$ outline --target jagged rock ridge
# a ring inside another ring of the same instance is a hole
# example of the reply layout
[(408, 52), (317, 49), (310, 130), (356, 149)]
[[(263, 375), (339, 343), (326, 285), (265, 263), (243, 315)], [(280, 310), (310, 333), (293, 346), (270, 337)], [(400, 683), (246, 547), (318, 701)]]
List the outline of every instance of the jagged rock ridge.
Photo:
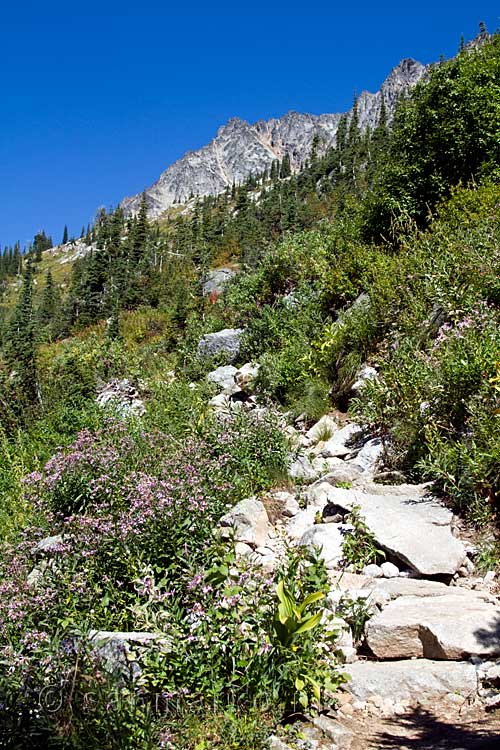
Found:
[[(157, 217), (175, 203), (184, 203), (193, 195), (205, 196), (218, 194), (228, 186), (243, 181), (248, 175), (261, 173), (275, 161), (288, 153), (293, 169), (298, 168), (310, 154), (313, 139), (317, 134), (325, 148), (334, 144), (341, 114), (314, 115), (290, 112), (282, 117), (259, 121), (252, 125), (238, 118), (233, 118), (225, 125), (219, 128), (217, 135), (208, 145), (196, 151), (189, 152), (165, 170), (158, 179), (146, 192), (150, 216)], [(412, 59), (406, 59), (394, 68), (377, 93), (363, 92), (358, 99), (359, 124), (362, 130), (376, 125), (383, 96), (389, 118), (392, 116), (398, 97), (417, 83), (425, 74), (427, 67)], [(122, 205), (128, 214), (139, 210), (140, 194), (123, 200)]]

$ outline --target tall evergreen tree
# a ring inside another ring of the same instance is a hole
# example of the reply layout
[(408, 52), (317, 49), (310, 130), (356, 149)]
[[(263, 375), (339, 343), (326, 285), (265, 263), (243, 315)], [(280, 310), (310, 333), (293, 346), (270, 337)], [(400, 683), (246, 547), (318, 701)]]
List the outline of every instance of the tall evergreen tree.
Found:
[(21, 404), (28, 407), (34, 407), (40, 403), (40, 394), (37, 377), (35, 335), (33, 309), (33, 261), (30, 254), (27, 259), (23, 280), (23, 284), (18, 303), (10, 320), (6, 336), (6, 359), (9, 366), (15, 373), (15, 379), (19, 385), (18, 397)]

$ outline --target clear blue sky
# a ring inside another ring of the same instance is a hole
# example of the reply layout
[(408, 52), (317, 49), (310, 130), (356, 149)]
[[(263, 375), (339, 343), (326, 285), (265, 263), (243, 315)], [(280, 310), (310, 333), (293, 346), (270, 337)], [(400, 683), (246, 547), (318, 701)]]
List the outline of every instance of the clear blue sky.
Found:
[(403, 57), (414, 57), (426, 63), (456, 53), (462, 32), (467, 40), (476, 35), (480, 19), (485, 21), (490, 31), (498, 29), (500, 10), (495, 2), (423, 1), (419, 3), (331, 2), (320, 0), (297, 4), (281, 0), (245, 2), (164, 2), (113, 0), (74, 2), (20, 0), (2, 3), (0, 15), (0, 243), (28, 242), (43, 227), (59, 242), (65, 222), (75, 235), (92, 218), (98, 205), (109, 206), (151, 184), (165, 167), (185, 152), (209, 142), (219, 125), (236, 115), (250, 121), (280, 115), (291, 109), (316, 113), (342, 111), (350, 106), (354, 90), (376, 90), (393, 66)]

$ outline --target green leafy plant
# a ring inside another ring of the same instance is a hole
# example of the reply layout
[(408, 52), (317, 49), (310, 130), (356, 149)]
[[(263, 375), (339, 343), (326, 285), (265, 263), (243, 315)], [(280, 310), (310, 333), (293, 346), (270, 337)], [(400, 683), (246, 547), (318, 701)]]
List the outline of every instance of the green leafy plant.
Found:
[(317, 627), (321, 621), (322, 611), (311, 615), (306, 611), (310, 606), (324, 598), (324, 593), (320, 591), (309, 594), (301, 603), (297, 602), (286, 587), (284, 581), (280, 581), (275, 589), (279, 602), (276, 615), (273, 621), (273, 629), (279, 644), (285, 648), (292, 647), (300, 634), (308, 632)]
[(377, 563), (385, 558), (385, 552), (378, 547), (374, 536), (361, 515), (359, 506), (354, 505), (349, 513), (346, 517), (346, 522), (354, 528), (346, 533), (343, 544), (343, 559), (345, 566), (350, 565), (355, 570), (361, 570), (367, 565), (371, 563)]

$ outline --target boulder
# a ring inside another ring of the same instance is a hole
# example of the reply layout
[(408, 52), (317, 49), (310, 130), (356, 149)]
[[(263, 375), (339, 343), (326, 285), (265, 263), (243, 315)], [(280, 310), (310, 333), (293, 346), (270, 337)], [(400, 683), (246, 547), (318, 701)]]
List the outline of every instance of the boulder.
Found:
[(197, 352), (198, 357), (202, 359), (213, 357), (219, 355), (224, 355), (229, 364), (233, 363), (238, 357), (240, 349), (241, 339), (244, 332), (243, 329), (224, 329), (214, 333), (205, 334), (198, 343)]
[(291, 518), (297, 515), (300, 511), (300, 507), (295, 495), (291, 493), (287, 492), (277, 492), (273, 495), (276, 499), (276, 500), (282, 503), (282, 512), (283, 516)]
[(225, 267), (221, 267), (216, 269), (211, 270), (206, 274), (204, 282), (202, 286), (203, 295), (208, 296), (212, 294), (220, 295), (228, 283), (236, 274), (235, 270)]
[(373, 438), (363, 445), (363, 446), (352, 460), (352, 464), (362, 472), (374, 475), (378, 470), (383, 461), (385, 450), (380, 438)]
[(343, 457), (347, 455), (352, 451), (352, 447), (347, 445), (362, 436), (362, 428), (358, 425), (350, 423), (335, 432), (331, 438), (326, 442), (321, 451), (321, 455), (325, 458), (334, 457)]
[(314, 484), (308, 493), (308, 498), (314, 497), (315, 504), (325, 505), (330, 502), (350, 511), (355, 506), (360, 507), (360, 513), (379, 545), (394, 558), (401, 561), (420, 576), (452, 576), (461, 566), (466, 556), (464, 546), (461, 541), (454, 537), (451, 530), (452, 513), (432, 498), (424, 498), (411, 494), (368, 494), (361, 491), (337, 488), (326, 482)]
[(384, 578), (389, 579), (398, 578), (400, 573), (399, 568), (391, 562), (385, 562), (380, 565)]
[[(339, 462), (347, 466), (346, 462), (345, 462), (338, 458), (333, 457), (325, 458), (320, 455), (315, 457), (312, 461), (312, 466), (315, 470), (319, 476), (324, 476), (330, 475), (332, 469), (336, 472), (340, 472)], [(341, 479), (337, 481), (350, 481)]]
[(378, 565), (372, 563), (365, 566), (362, 571), (364, 576), (375, 578), (382, 578), (384, 575), (382, 568)]
[(347, 462), (339, 458), (333, 458), (323, 459), (319, 456), (312, 464), (316, 466), (316, 462), (321, 460), (329, 466), (328, 473), (322, 476), (319, 482), (327, 482), (334, 486), (347, 483), (352, 484), (359, 483), (362, 477), (362, 473), (359, 468), (350, 462)]
[(315, 521), (315, 517), (318, 510), (312, 506), (305, 509), (299, 510), (290, 520), (287, 524), (286, 531), (291, 540), (300, 540), (307, 530), (313, 526)]
[(323, 714), (319, 714), (312, 719), (313, 726), (320, 730), (324, 736), (334, 743), (330, 746), (336, 750), (351, 750), (352, 744), (355, 738), (353, 732), (337, 720)]
[(327, 568), (330, 569), (338, 565), (343, 556), (343, 544), (346, 532), (353, 529), (351, 526), (343, 524), (317, 524), (307, 530), (300, 539), (300, 545), (309, 547), (310, 548), (317, 547), (321, 549), (321, 556), (324, 560)]
[(452, 593), (450, 588), (450, 593), (442, 596), (427, 597), (403, 596), (391, 602), (378, 614), (368, 621), (365, 630), (367, 644), (375, 656), (382, 659), (396, 659), (413, 657), (446, 660), (460, 660), (473, 656), (491, 656), (500, 655), (500, 606), (487, 602), (477, 594), (459, 595)]
[(476, 695), (477, 689), (477, 679), (475, 667), (469, 662), (444, 662), (420, 659), (386, 662), (378, 662), (358, 661), (347, 668), (351, 678), (346, 687), (357, 698), (365, 701), (376, 696), (399, 702), (405, 700), (415, 704), (424, 695), (429, 698), (441, 698), (449, 694), (460, 695), (465, 698)]
[(320, 472), (315, 468), (308, 457), (304, 454), (299, 454), (296, 458), (292, 456), (289, 471), (289, 475), (294, 479), (301, 480), (307, 483), (314, 482), (318, 477)]
[(232, 365), (228, 365), (224, 366), (221, 366), (207, 374), (207, 379), (219, 387), (223, 391), (233, 390), (236, 386), (235, 381), (235, 376), (238, 371), (238, 369)]
[(390, 599), (395, 599), (401, 596), (429, 597), (440, 596), (445, 596), (451, 593), (458, 596), (467, 594), (467, 590), (456, 587), (452, 588), (441, 582), (422, 579), (416, 579), (399, 577), (388, 579), (386, 578), (373, 581), (373, 589), (386, 593)]
[(313, 445), (317, 443), (321, 440), (325, 441), (334, 435), (334, 433), (338, 431), (339, 427), (337, 421), (329, 415), (325, 415), (306, 432), (305, 437), (310, 445)]
[(243, 542), (254, 547), (265, 546), (268, 537), (269, 525), (268, 516), (265, 508), (262, 502), (253, 497), (241, 501), (235, 506), (225, 515), (221, 518), (220, 523), (221, 531), (223, 538), (228, 538), (232, 536), (236, 542)]

